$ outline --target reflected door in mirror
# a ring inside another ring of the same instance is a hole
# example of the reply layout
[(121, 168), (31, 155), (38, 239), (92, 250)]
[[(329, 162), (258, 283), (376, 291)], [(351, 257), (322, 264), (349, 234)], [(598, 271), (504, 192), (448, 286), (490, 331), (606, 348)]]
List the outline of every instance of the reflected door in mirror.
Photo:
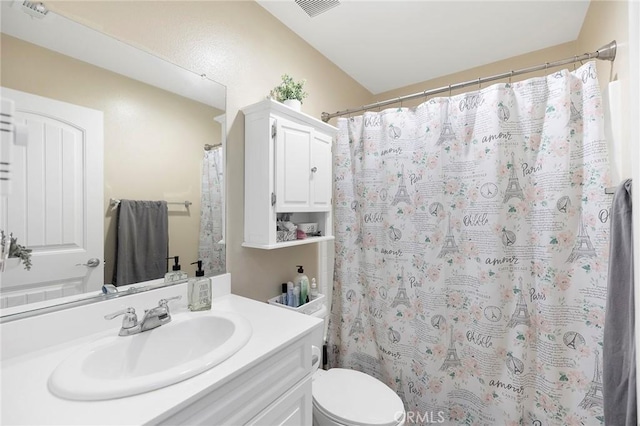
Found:
[(103, 195), (103, 114), (99, 111), (19, 91), (2, 88), (2, 96), (15, 101), (17, 122), (26, 126), (28, 135), (26, 146), (15, 146), (12, 176), (12, 193), (2, 198), (0, 228), (18, 238), (18, 243), (32, 249), (32, 267), (27, 272), (21, 263), (10, 262), (2, 275), (0, 300), (3, 308), (93, 291), (99, 291), (103, 283), (103, 221), (100, 207)]

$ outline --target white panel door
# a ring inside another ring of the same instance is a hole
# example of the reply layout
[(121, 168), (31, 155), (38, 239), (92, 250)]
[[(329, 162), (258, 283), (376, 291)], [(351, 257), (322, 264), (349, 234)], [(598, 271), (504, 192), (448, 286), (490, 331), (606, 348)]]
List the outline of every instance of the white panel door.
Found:
[(311, 147), (311, 172), (312, 170), (310, 185), (311, 197), (311, 206), (313, 211), (331, 211), (332, 191), (332, 137), (318, 132), (314, 132)]
[(313, 130), (311, 127), (300, 125), (283, 119), (277, 118), (276, 145), (276, 212), (296, 212), (309, 211), (310, 201), (309, 181), (311, 173), (310, 160), (310, 148)]
[(0, 289), (3, 299), (10, 299), (4, 306), (11, 306), (92, 291), (98, 291), (103, 283), (103, 112), (14, 90), (1, 88), (1, 95), (15, 101), (17, 122), (25, 124), (28, 130), (27, 146), (14, 146), (13, 190), (11, 195), (3, 196), (0, 207), (0, 227), (18, 238), (18, 243), (32, 249), (32, 268), (27, 272), (22, 265), (9, 264), (0, 278)]

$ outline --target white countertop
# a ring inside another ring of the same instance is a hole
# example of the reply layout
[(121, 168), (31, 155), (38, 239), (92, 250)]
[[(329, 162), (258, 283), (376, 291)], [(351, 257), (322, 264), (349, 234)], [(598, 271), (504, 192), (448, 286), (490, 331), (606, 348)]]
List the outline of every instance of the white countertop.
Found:
[[(172, 315), (205, 315), (209, 312), (233, 312), (244, 316), (252, 325), (253, 333), (248, 343), (230, 358), (200, 375), (161, 389), (129, 397), (103, 401), (72, 401), (59, 398), (48, 391), (47, 382), (50, 375), (60, 362), (79, 346), (99, 338), (118, 333), (121, 321), (114, 321), (108, 330), (100, 330), (96, 333), (3, 359), (1, 370), (1, 424), (6, 425), (19, 424), (42, 425), (87, 425), (152, 424), (160, 421), (211, 391), (222, 386), (245, 370), (302, 336), (320, 330), (323, 323), (321, 319), (295, 313), (260, 302), (233, 295), (214, 296), (212, 310), (199, 313), (188, 312), (185, 307), (186, 285), (178, 285), (166, 290), (176, 294), (184, 294), (182, 300), (172, 307)], [(9, 335), (2, 333), (2, 351), (17, 338), (29, 339), (37, 338), (38, 333), (28, 333), (16, 338), (14, 331), (9, 331)], [(48, 314), (27, 320), (47, 321)], [(104, 308), (94, 309), (101, 322)], [(83, 315), (94, 315), (90, 307), (84, 307)], [(0, 330), (5, 326), (14, 323), (0, 324)], [(159, 297), (170, 297), (168, 293)], [(134, 299), (127, 299), (125, 305)]]

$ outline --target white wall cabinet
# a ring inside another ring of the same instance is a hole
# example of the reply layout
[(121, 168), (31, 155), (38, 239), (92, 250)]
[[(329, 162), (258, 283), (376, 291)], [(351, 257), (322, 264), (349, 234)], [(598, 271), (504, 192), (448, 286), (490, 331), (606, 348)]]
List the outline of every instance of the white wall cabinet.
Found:
[[(266, 100), (242, 109), (245, 116), (245, 190), (244, 247), (270, 249), (310, 243), (333, 239), (332, 232), (332, 144), (337, 132), (336, 128), (308, 115), (291, 109), (276, 101)], [(295, 223), (317, 222), (323, 236), (277, 243), (276, 222), (278, 213), (292, 213), (291, 220)]]

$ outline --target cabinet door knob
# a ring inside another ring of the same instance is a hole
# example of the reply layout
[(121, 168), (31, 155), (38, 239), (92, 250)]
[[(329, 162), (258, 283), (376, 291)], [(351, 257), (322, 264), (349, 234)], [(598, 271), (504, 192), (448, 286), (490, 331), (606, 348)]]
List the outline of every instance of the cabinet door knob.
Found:
[(316, 171), (317, 173), (317, 167), (314, 166), (311, 170), (311, 172), (315, 173)]

